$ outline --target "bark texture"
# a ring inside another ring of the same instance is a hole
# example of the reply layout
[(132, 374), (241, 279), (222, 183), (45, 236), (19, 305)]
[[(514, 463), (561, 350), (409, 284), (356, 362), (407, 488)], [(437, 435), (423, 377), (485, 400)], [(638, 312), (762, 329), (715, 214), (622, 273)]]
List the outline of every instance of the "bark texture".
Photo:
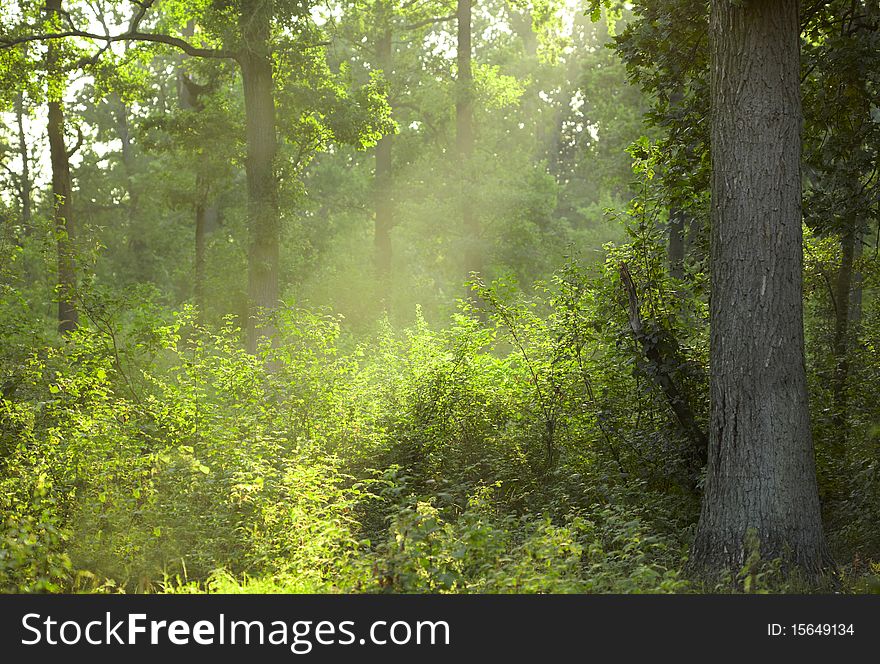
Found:
[(740, 571), (751, 552), (745, 540), (757, 538), (762, 559), (779, 558), (814, 575), (832, 563), (822, 529), (808, 408), (803, 339), (800, 132), (802, 115), (799, 88), (799, 8), (797, 0), (714, 0), (712, 7), (712, 190), (711, 409), (706, 489), (691, 558), (691, 569), (712, 577), (725, 570)]

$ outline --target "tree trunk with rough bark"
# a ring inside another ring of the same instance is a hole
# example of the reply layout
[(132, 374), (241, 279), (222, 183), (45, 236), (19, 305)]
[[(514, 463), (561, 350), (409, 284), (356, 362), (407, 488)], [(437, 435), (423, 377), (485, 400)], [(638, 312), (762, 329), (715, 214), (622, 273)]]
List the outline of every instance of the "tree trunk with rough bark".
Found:
[(761, 559), (783, 559), (787, 565), (817, 576), (832, 563), (822, 528), (809, 417), (803, 339), (800, 132), (802, 117), (799, 86), (799, 8), (797, 0), (712, 1), (712, 184), (711, 409), (706, 489), (690, 562), (692, 571), (711, 577), (728, 570), (739, 573), (752, 551), (748, 539), (759, 543)]

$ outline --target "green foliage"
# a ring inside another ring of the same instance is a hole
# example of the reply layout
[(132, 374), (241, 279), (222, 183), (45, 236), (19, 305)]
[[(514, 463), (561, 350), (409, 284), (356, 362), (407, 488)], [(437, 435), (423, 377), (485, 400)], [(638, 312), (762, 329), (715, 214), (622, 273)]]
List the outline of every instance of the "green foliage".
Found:
[(677, 592), (688, 586), (662, 564), (667, 546), (656, 538), (646, 535), (638, 518), (614, 508), (597, 509), (589, 518), (574, 515), (558, 526), (547, 516), (515, 516), (499, 512), (499, 506), (492, 503), (490, 490), (484, 488), (473, 495), (461, 513), (447, 518), (429, 502), (420, 501), (404, 508), (393, 517), (390, 538), (379, 553), (379, 584), (385, 591), (402, 592), (550, 593), (571, 592)]
[[(630, 520), (626, 510), (583, 501), (584, 517), (556, 480), (547, 485), (546, 417), (558, 417), (566, 462), (591, 476), (605, 466), (605, 451), (577, 444), (570, 433), (586, 431), (595, 414), (580, 412), (575, 360), (561, 355), (551, 330), (536, 315), (496, 300), (498, 325), (486, 328), (478, 318), (459, 313), (448, 330), (433, 332), (424, 320), (402, 335), (386, 324), (376, 344), (341, 352), (339, 319), (288, 307), (273, 322), (278, 335), (257, 358), (243, 352), (231, 323), (213, 332), (197, 325), (192, 308), (170, 315), (149, 304), (94, 296), (85, 309), (90, 320), (66, 344), (26, 355), (23, 366), (4, 362), (13, 380), (4, 401), (4, 486), (13, 487), (3, 534), (9, 542), (4, 581), (6, 589), (121, 588), (133, 590), (204, 588), (216, 590), (236, 579), (252, 590), (271, 582), (298, 591), (373, 589), (487, 592), (664, 591), (680, 587), (641, 519)], [(476, 489), (494, 482), (495, 492)], [(574, 397), (561, 399), (562, 387)]]
[[(8, 592), (57, 592), (65, 588), (72, 578), (73, 565), (65, 550), (71, 533), (64, 527), (60, 506), (43, 464), (38, 459), (29, 459), (32, 465), (17, 464), (11, 469), (14, 473), (3, 482), (4, 491), (0, 504), (0, 512), (3, 516), (0, 533), (0, 588)], [(8, 418), (11, 413), (3, 413)], [(3, 403), (5, 409), (10, 405)]]
[[(315, 394), (275, 394), (277, 410), (269, 410), (266, 401), (277, 383), (267, 380), (265, 365), (237, 349), (238, 330), (228, 327), (211, 336), (194, 327), (191, 310), (157, 328), (141, 329), (136, 322), (122, 332), (109, 320), (105, 329), (79, 329), (75, 343), (49, 352), (47, 358), (29, 357), (26, 378), (15, 387), (16, 400), (4, 400), (5, 466), (4, 486), (17, 488), (8, 494), (6, 536), (12, 545), (7, 562), (10, 586), (28, 587), (17, 578), (26, 547), (39, 545), (45, 562), (31, 561), (31, 583), (52, 586), (73, 560), (77, 567), (131, 588), (147, 588), (164, 574), (184, 573), (203, 578), (216, 567), (257, 570), (291, 568), (315, 588), (336, 564), (362, 546), (353, 534), (352, 509), (370, 495), (341, 476), (338, 462), (311, 446), (307, 427), (283, 436), (277, 432), (297, 403)], [(290, 346), (272, 357), (285, 368), (294, 365), (304, 391), (310, 363)], [(29, 401), (27, 384), (46, 393), (39, 401)], [(299, 334), (312, 332), (304, 325)]]

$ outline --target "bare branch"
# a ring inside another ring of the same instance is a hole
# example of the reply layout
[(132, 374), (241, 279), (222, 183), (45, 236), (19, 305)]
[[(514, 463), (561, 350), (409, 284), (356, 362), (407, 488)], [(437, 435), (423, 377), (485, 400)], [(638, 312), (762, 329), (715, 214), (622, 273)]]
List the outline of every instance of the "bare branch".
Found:
[(168, 35), (151, 33), (135, 32), (130, 32), (113, 39), (113, 41), (141, 41), (165, 44), (177, 48), (190, 56), (197, 57), (220, 59), (238, 59), (239, 53), (226, 49), (221, 49), (198, 47), (194, 46), (185, 40)]
[(77, 61), (72, 68), (74, 70), (78, 70), (83, 69), (88, 66), (96, 65), (100, 58), (111, 46), (111, 42), (107, 42), (104, 46), (99, 49), (94, 55), (88, 57), (84, 57)]
[(449, 21), (455, 19), (456, 15), (455, 14), (442, 17), (430, 18), (403, 26), (405, 30), (413, 30), (430, 25)]
[(77, 134), (77, 140), (75, 144), (71, 149), (67, 151), (67, 157), (69, 158), (78, 152), (82, 145), (84, 140), (84, 136), (81, 129), (78, 125), (76, 128)]
[(135, 32), (139, 29), (141, 21), (142, 21), (147, 11), (151, 8), (155, 1), (156, 0), (146, 0), (143, 2), (139, 2), (135, 1), (135, 3), (139, 8), (138, 10), (132, 18), (129, 24), (128, 32), (131, 33)]

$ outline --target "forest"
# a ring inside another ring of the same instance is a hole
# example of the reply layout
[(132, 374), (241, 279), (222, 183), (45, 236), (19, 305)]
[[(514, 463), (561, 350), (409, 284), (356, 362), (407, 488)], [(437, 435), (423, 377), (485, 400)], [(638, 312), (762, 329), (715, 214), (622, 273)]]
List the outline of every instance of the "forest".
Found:
[(3, 0), (0, 15), (0, 591), (19, 593), (872, 593), (880, 584), (880, 0)]

